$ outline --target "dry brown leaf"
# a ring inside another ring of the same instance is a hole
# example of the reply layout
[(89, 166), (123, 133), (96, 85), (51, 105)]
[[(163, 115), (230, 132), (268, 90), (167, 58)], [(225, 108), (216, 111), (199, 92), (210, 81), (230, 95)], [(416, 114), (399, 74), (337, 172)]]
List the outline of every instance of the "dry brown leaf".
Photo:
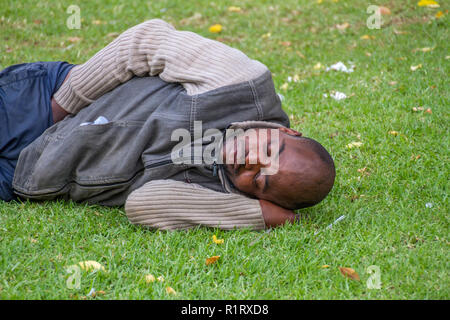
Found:
[(99, 263), (95, 261), (91, 260), (87, 260), (89, 261), (83, 261), (78, 263), (78, 264), (81, 268), (82, 269), (89, 272), (90, 271), (97, 270), (106, 271), (104, 267)]
[(169, 286), (165, 288), (167, 289), (166, 290), (167, 294), (172, 295), (176, 295), (177, 293), (174, 289)]
[(112, 33), (108, 33), (107, 36), (108, 37), (114, 38), (120, 35), (120, 33), (118, 32), (110, 32)]
[(146, 283), (150, 283), (155, 281), (156, 280), (154, 276), (155, 275), (149, 274), (148, 273), (145, 277), (145, 279)]
[(407, 34), (410, 32), (398, 30), (394, 29), (394, 34), (398, 35), (402, 35)]
[(388, 8), (383, 6), (379, 6), (379, 11), (381, 15), (389, 15), (391, 14), (391, 10)]
[(364, 168), (357, 169), (357, 170), (361, 175), (366, 176), (370, 176), (370, 173), (368, 169), (366, 168), (368, 167), (364, 167)]
[(353, 280), (360, 281), (360, 278), (356, 271), (354, 269), (346, 267), (339, 267), (339, 269), (342, 275)]
[(106, 294), (106, 292), (102, 290), (98, 290), (100, 291), (93, 291), (91, 295), (90, 296), (94, 298), (97, 296)]
[(193, 22), (201, 19), (202, 17), (202, 15), (200, 13), (196, 12), (193, 16), (186, 18), (180, 20), (180, 24), (183, 25), (189, 24)]
[(205, 264), (208, 265), (213, 264), (217, 262), (219, 260), (220, 256), (213, 256), (211, 257), (206, 259)]
[(72, 43), (78, 42), (83, 39), (79, 37), (70, 37), (69, 36), (68, 41)]
[(301, 52), (297, 51), (296, 52), (296, 53), (300, 58), (305, 59), (306, 58)]

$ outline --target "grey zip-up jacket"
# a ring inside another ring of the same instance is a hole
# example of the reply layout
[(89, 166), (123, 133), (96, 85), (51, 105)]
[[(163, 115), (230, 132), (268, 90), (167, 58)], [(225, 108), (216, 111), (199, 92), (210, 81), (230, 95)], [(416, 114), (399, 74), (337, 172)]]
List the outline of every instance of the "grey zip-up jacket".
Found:
[[(93, 101), (89, 106), (49, 128), (43, 135), (22, 151), (16, 169), (13, 184), (16, 194), (31, 199), (53, 199), (57, 197), (107, 205), (123, 205), (130, 193), (149, 182), (168, 179), (195, 184), (219, 192), (233, 192), (220, 165), (195, 164), (174, 164), (171, 160), (171, 152), (178, 141), (170, 141), (173, 131), (180, 128), (188, 130), (193, 137), (194, 121), (201, 121), (203, 131), (213, 128), (223, 131), (231, 125), (235, 127), (268, 127), (289, 126), (289, 119), (282, 109), (269, 71), (243, 81), (245, 74), (230, 81), (216, 81), (214, 86), (208, 84), (210, 90), (197, 86), (192, 91), (192, 81), (172, 77), (176, 72), (169, 59), (165, 60), (163, 71), (168, 69), (172, 72), (163, 80), (161, 76), (130, 77), (147, 74), (139, 68), (130, 67), (130, 58), (126, 58), (125, 75), (120, 76), (120, 65), (116, 56), (113, 60), (119, 65), (112, 72), (99, 68), (84, 77), (86, 81), (95, 76), (100, 80), (93, 82), (104, 86), (96, 90), (82, 90), (70, 81), (63, 85), (60, 103), (70, 102), (70, 95), (76, 95), (78, 105), (73, 109), (78, 111), (80, 105)], [(223, 64), (231, 66), (234, 62), (233, 53), (243, 60), (241, 52), (219, 44), (215, 52), (219, 55), (225, 51), (227, 58), (213, 64), (223, 70)], [(106, 68), (109, 64), (104, 61), (110, 52), (124, 52), (118, 44), (122, 36), (91, 59), (87, 64), (100, 61)], [(168, 55), (194, 47), (196, 38), (188, 33), (191, 43), (174, 41), (173, 47), (168, 49)], [(166, 23), (158, 19), (131, 29), (134, 37), (139, 38), (139, 32), (149, 26), (154, 30), (155, 26), (166, 27)], [(85, 65), (81, 65), (72, 76), (77, 79), (83, 79)], [(163, 30), (165, 36), (170, 38), (172, 32), (179, 38), (181, 33), (168, 26), (169, 31)], [(195, 61), (209, 58), (200, 51), (194, 50)], [(198, 36), (201, 46), (206, 45), (201, 41), (206, 41), (209, 48), (218, 43)], [(125, 82), (96, 100), (99, 91), (106, 91), (123, 82)], [(91, 124), (101, 116), (107, 119), (109, 123)], [(219, 78), (231, 78), (222, 73), (215, 71)], [(132, 48), (136, 47), (136, 41), (131, 37)], [(250, 68), (261, 70), (260, 63)], [(155, 61), (152, 55), (146, 61)], [(95, 93), (87, 98), (86, 92)], [(197, 74), (196, 79), (206, 80)], [(211, 142), (204, 141), (204, 147)], [(249, 64), (253, 61), (247, 58)]]

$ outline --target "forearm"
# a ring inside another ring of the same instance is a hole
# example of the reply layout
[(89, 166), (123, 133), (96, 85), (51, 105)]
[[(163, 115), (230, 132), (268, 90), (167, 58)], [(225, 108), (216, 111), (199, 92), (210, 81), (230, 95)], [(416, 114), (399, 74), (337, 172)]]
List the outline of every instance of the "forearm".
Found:
[[(56, 101), (54, 97), (52, 97), (51, 102), (51, 106), (53, 118), (53, 123), (56, 123), (64, 119), (69, 113), (60, 106)], [(63, 86), (65, 82), (66, 82), (70, 75), (71, 71), (70, 70), (63, 82)]]
[(136, 26), (126, 31), (84, 64), (74, 67), (69, 78), (55, 94), (55, 100), (63, 109), (70, 113), (75, 113), (105, 93), (134, 76), (154, 76), (159, 75), (164, 81), (181, 83), (186, 89), (188, 94), (197, 94), (223, 86), (250, 80), (262, 74), (267, 68), (257, 61), (250, 59), (240, 51), (227, 46), (219, 42), (208, 39), (191, 32), (175, 30), (171, 25), (161, 20), (153, 19)]
[(284, 225), (286, 223), (294, 223), (298, 217), (291, 211), (280, 207), (268, 201), (251, 199), (240, 195), (223, 193), (207, 189), (197, 185), (171, 180), (156, 180), (148, 183), (131, 193), (126, 201), (125, 210), (130, 222), (151, 228), (165, 230), (188, 229), (200, 225), (224, 229), (249, 228), (256, 230)]

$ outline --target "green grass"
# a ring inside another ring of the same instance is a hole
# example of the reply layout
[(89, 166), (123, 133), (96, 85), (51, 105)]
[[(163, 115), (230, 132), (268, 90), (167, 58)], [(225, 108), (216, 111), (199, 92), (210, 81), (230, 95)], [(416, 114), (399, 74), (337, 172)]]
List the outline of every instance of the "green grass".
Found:
[[(80, 1), (82, 25), (80, 30), (68, 30), (65, 23), (69, 15), (65, 12), (71, 1), (0, 0), (0, 69), (12, 64), (42, 60), (64, 60), (80, 64), (113, 39), (113, 35), (147, 19), (158, 17), (173, 23), (177, 28), (191, 30), (231, 45), (266, 64), (273, 71), (276, 88), (286, 97), (282, 104), (291, 117), (293, 127), (321, 142), (334, 157), (337, 168), (336, 184), (330, 195), (318, 206), (300, 211), (303, 218), (301, 223), (262, 233), (245, 230), (228, 232), (201, 228), (184, 232), (149, 231), (129, 224), (122, 209), (113, 209), (68, 202), (24, 203), (0, 203), (0, 299), (85, 299), (91, 288), (106, 292), (94, 299), (445, 299), (449, 298), (449, 212), (447, 191), (449, 171), (449, 141), (448, 137), (449, 93), (448, 6), (441, 0), (439, 9), (417, 7), (417, 1), (379, 1), (393, 11), (385, 20), (383, 29), (368, 30), (366, 9), (373, 1), (294, 1), (159, 1)], [(95, 260), (104, 265), (108, 272), (81, 273), (81, 289), (68, 289), (66, 267), (85, 260)], [(355, 64), (355, 71), (349, 74), (313, 69), (317, 63), (328, 66), (339, 61)], [(370, 275), (366, 271), (371, 264), (380, 267), (381, 289), (368, 289), (366, 283)], [(341, 276), (338, 267), (352, 267), (360, 275), (361, 281), (354, 281)], [(333, 90), (340, 91), (352, 97), (342, 101), (322, 97)], [(164, 282), (145, 283), (144, 276), (149, 273), (166, 278)], [(225, 27), (220, 34), (209, 34), (208, 27), (217, 22)], [(219, 263), (206, 267), (205, 258), (220, 254)], [(329, 230), (325, 227), (342, 215), (347, 217)], [(349, 149), (346, 145), (355, 141), (363, 142), (362, 147)], [(227, 12), (230, 5), (242, 7), (242, 13)], [(214, 244), (211, 238), (214, 233), (225, 242), (221, 245)], [(345, 21), (351, 25), (343, 31), (334, 28)], [(178, 295), (168, 296), (166, 286), (172, 287)], [(287, 82), (287, 77), (298, 75), (299, 82)], [(69, 37), (80, 37), (80, 41), (71, 44)], [(432, 114), (412, 107), (431, 108)], [(445, 15), (437, 20), (435, 15), (441, 9)], [(413, 49), (425, 47), (434, 48), (428, 52)], [(409, 68), (419, 64), (423, 67), (414, 72)], [(184, 20), (199, 12), (201, 18)], [(367, 40), (360, 39), (366, 34), (375, 38)], [(286, 91), (280, 88), (285, 83), (289, 83)]]

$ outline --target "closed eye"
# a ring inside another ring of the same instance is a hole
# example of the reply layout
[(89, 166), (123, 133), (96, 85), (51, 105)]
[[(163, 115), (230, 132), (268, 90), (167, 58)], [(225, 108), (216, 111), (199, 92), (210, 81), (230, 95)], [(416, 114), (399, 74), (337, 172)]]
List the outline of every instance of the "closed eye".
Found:
[(253, 183), (256, 189), (258, 187), (257, 183), (257, 179), (258, 179), (261, 173), (261, 170), (260, 170), (254, 175), (253, 182)]

